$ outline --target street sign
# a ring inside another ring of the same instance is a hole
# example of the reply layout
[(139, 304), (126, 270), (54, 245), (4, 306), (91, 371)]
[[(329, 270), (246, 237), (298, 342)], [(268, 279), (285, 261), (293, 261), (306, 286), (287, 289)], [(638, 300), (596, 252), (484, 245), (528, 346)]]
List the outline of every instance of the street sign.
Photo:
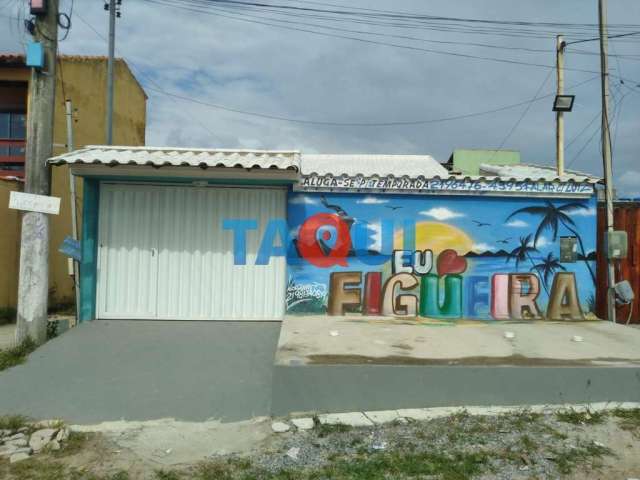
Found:
[(81, 245), (79, 241), (67, 236), (59, 248), (58, 251), (80, 262), (82, 260)]
[(10, 194), (9, 208), (18, 210), (29, 211), (58, 215), (60, 210), (60, 198), (56, 197), (32, 194), (14, 191), (13, 190)]

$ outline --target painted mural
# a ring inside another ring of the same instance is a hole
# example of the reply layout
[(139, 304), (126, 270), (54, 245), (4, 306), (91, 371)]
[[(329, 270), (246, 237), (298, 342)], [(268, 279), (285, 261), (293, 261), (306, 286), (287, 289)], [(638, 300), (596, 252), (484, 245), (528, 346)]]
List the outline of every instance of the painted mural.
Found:
[[(553, 320), (582, 319), (595, 309), (595, 248), (596, 210), (595, 199), (560, 199), (460, 196), (377, 195), (294, 192), (288, 197), (288, 225), (292, 246), (288, 253), (287, 313), (299, 315), (360, 315), (447, 319), (524, 320), (547, 319)], [(567, 236), (573, 246), (569, 261), (560, 261), (560, 240)]]

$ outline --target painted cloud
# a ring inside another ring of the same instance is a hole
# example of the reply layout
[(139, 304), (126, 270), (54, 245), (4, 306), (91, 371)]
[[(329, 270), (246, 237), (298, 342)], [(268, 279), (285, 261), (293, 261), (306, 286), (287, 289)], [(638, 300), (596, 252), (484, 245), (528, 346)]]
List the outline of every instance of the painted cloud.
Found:
[(455, 218), (463, 217), (466, 215), (451, 210), (445, 207), (435, 207), (428, 210), (419, 212), (420, 215), (427, 216), (435, 219), (441, 221), (447, 220)]

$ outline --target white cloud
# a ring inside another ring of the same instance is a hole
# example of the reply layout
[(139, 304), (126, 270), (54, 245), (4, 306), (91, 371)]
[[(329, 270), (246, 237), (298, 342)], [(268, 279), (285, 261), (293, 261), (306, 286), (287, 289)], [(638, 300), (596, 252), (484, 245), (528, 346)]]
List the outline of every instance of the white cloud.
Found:
[(629, 197), (636, 197), (640, 196), (640, 172), (636, 170), (628, 170), (618, 177), (616, 184), (616, 187), (622, 191), (624, 196)]
[(420, 215), (431, 217), (441, 221), (455, 218), (464, 217), (465, 215), (461, 213), (453, 211), (445, 207), (435, 207), (428, 210), (419, 212)]
[(571, 216), (596, 216), (597, 212), (596, 208), (592, 207), (585, 209), (579, 209), (572, 212), (571, 211)]
[(367, 226), (369, 231), (371, 232), (371, 238), (373, 242), (369, 247), (369, 250), (379, 252), (381, 252), (382, 248), (382, 227), (381, 223), (369, 223)]
[(318, 200), (310, 197), (306, 195), (296, 195), (298, 196), (293, 196), (289, 198), (289, 203), (292, 204), (302, 204), (309, 205), (318, 204)]
[(362, 204), (382, 204), (387, 203), (390, 201), (385, 199), (381, 199), (371, 196), (366, 196), (362, 199), (357, 201), (357, 203)]
[[(202, 102), (278, 116), (339, 122), (392, 121), (431, 119), (481, 111), (526, 100), (539, 86), (547, 72), (543, 69), (528, 68), (518, 81), (507, 84), (501, 80), (515, 74), (521, 67), (506, 64), (364, 43), (257, 23), (248, 18), (236, 19), (206, 7), (200, 15), (179, 7), (182, 2), (164, 2), (151, 8), (144, 2), (125, 2), (122, 18), (118, 20), (117, 55), (126, 57), (149, 93), (147, 144), (189, 147), (292, 149), (308, 152), (373, 153), (428, 153), (443, 161), (450, 157), (452, 145), (471, 146), (499, 144), (512, 125), (516, 109), (468, 119), (398, 128), (357, 128), (291, 123), (240, 114), (169, 97), (158, 89)], [(625, 106), (618, 120), (616, 150), (617, 189), (624, 196), (640, 196), (640, 170), (637, 166), (640, 120)], [(102, 38), (76, 17), (68, 39), (60, 44), (62, 54), (105, 54), (108, 23), (101, 2), (76, 1), (74, 11), (102, 34)], [(548, 128), (548, 114), (543, 101), (535, 104), (505, 147), (521, 149), (523, 158), (540, 158), (542, 163), (553, 164), (548, 145), (555, 145), (554, 130)], [(539, 15), (539, 2), (496, 2), (492, 0), (465, 0), (458, 2), (439, 2), (437, 15), (465, 17), (527, 18)], [(566, 0), (562, 2), (546, 2), (547, 16), (577, 23), (592, 22), (593, 9), (582, 8), (582, 0)], [(22, 51), (27, 36), (19, 20), (0, 17), (0, 51)], [(610, 23), (626, 23), (630, 11), (637, 12), (639, 0), (618, 0), (609, 6)], [(579, 158), (580, 170), (599, 175), (601, 166), (597, 142), (592, 142)], [(584, 107), (572, 114), (573, 125), (587, 124), (592, 112), (600, 108), (598, 96), (582, 95)], [(24, 17), (27, 1), (0, 1), (0, 13), (17, 17), (18, 9)], [(518, 47), (546, 49), (547, 38), (518, 38)], [(350, 8), (386, 8), (383, 0), (351, 0)], [(405, 0), (403, 10), (425, 14), (425, 1)], [(640, 78), (640, 62), (623, 65), (626, 78)], [(574, 68), (593, 69), (593, 57), (576, 55)], [(619, 42), (616, 54), (636, 54), (636, 44)], [(528, 55), (532, 63), (546, 63), (546, 53)], [(496, 45), (510, 46), (514, 38), (494, 38)], [(61, 1), (61, 11), (69, 12), (70, 0)], [(426, 39), (439, 38), (435, 33), (423, 32)]]
[[(548, 238), (544, 236), (540, 236), (537, 241), (535, 245), (535, 247), (539, 249), (547, 247), (553, 244)], [(534, 242), (534, 241), (533, 237), (530, 243), (530, 246), (533, 246)]]
[(485, 243), (480, 242), (482, 243), (473, 244), (472, 249), (474, 252), (481, 253), (483, 252), (495, 250), (495, 246)]
[(524, 228), (529, 226), (529, 224), (523, 220), (515, 219), (505, 223), (505, 226), (515, 228)]

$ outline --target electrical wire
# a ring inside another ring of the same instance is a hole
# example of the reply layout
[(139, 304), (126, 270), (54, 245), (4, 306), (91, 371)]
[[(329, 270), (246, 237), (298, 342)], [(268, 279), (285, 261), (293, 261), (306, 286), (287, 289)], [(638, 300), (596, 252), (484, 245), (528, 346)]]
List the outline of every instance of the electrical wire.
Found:
[[(356, 41), (363, 43), (386, 46), (432, 54), (447, 55), (461, 58), (482, 60), (494, 62), (541, 68), (555, 69), (555, 65), (550, 65), (500, 58), (483, 56), (425, 48), (409, 45), (395, 43), (385, 42), (348, 35), (337, 34), (277, 24), (219, 13), (208, 10), (198, 12), (227, 18), (234, 20), (263, 25), (289, 30), (304, 32), (322, 36), (339, 38)], [(175, 4), (175, 0), (145, 0), (146, 2), (166, 6), (172, 8), (185, 9)], [(599, 71), (575, 68), (564, 68), (568, 71), (574, 71), (584, 73), (599, 73)], [(610, 76), (618, 78), (623, 78), (612, 73)], [(640, 83), (630, 79), (623, 79), (635, 83)]]
[[(357, 12), (352, 11), (299, 8), (293, 12), (291, 7), (277, 5), (265, 3), (227, 1), (221, 0), (215, 1), (193, 0), (174, 0), (169, 2), (172, 6), (198, 12), (204, 13), (214, 5), (239, 11), (253, 10), (284, 16), (304, 17), (335, 22), (347, 22), (398, 28), (413, 28), (428, 29), (446, 32), (459, 32), (500, 36), (526, 36), (536, 38), (546, 38), (556, 35), (558, 31), (568, 31), (571, 36), (597, 32), (597, 24), (584, 24), (515, 22), (475, 19), (462, 19), (454, 17), (440, 17), (420, 15), (370, 15), (359, 16)], [(512, 25), (547, 26), (555, 28), (548, 31), (514, 29)], [(637, 30), (640, 25), (609, 25), (612, 32), (615, 27), (624, 30), (630, 28)], [(483, 26), (465, 25), (465, 22), (497, 24), (489, 27)], [(401, 18), (404, 23), (397, 23), (397, 18)]]
[(523, 111), (518, 119), (507, 134), (502, 141), (500, 145), (494, 152), (488, 163), (492, 162), (497, 152), (501, 150), (520, 124), (529, 111), (533, 103), (538, 99), (541, 92), (551, 76), (554, 70), (549, 70), (548, 74), (547, 74), (539, 88), (537, 90), (532, 100), (528, 103), (526, 107)]
[[(555, 93), (537, 97), (531, 100), (483, 111), (453, 116), (430, 119), (413, 120), (392, 122), (340, 122), (312, 120), (286, 117), (244, 110), (204, 101), (182, 95), (172, 93), (162, 90), (161, 93), (185, 101), (198, 104), (212, 108), (245, 115), (274, 120), (302, 124), (306, 124), (323, 126), (346, 127), (384, 127), (403, 126), (420, 125), (445, 122), (481, 116), (499, 112), (525, 105), (530, 105), (534, 102), (555, 96)], [(569, 87), (576, 88), (594, 80), (598, 77), (594, 77)]]

